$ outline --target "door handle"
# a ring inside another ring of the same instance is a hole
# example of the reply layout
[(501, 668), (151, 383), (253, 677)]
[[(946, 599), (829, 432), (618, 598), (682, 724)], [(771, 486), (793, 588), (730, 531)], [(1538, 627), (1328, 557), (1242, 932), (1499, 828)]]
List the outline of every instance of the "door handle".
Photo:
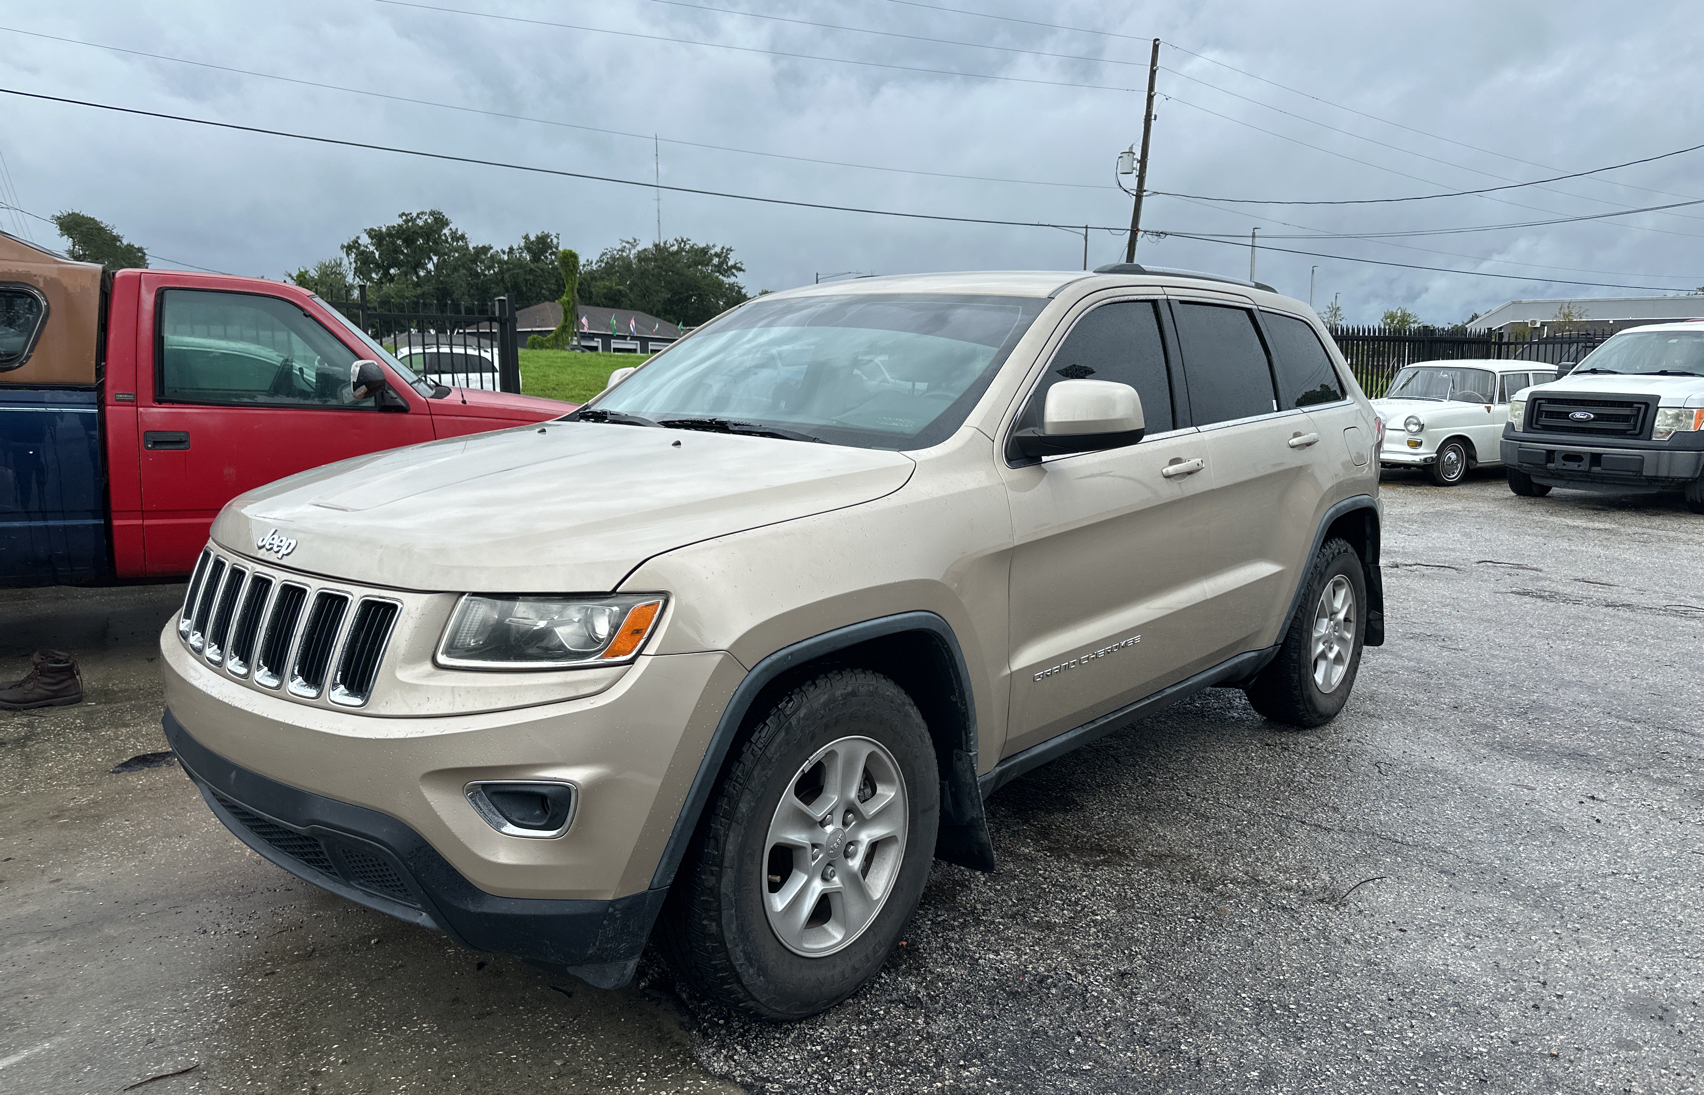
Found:
[(1162, 475), (1168, 478), (1175, 478), (1189, 475), (1204, 469), (1205, 461), (1201, 457), (1188, 460), (1178, 460), (1165, 466), (1161, 470)]
[(1287, 445), (1294, 449), (1300, 449), (1313, 445), (1319, 441), (1319, 433), (1297, 434), (1288, 439)]
[(187, 431), (151, 431), (144, 431), (143, 439), (145, 450), (188, 450), (190, 446), (190, 437)]

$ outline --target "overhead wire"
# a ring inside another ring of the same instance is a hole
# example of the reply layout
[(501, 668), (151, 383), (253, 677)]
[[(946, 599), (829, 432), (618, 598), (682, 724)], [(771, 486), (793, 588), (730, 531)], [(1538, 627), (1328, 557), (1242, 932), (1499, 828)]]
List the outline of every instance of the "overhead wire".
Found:
[(670, 138), (658, 138), (653, 134), (644, 134), (417, 98), (361, 88), (357, 88), (162, 54), (127, 47), (88, 41), (0, 25), (0, 31), (155, 60), (408, 104), (641, 140), (649, 143), (656, 139), (679, 146), (844, 168), (1001, 184), (1059, 187), (1077, 189), (1110, 190), (1106, 185), (1030, 179), (996, 177), (892, 167), (810, 157)]
[[(635, 187), (789, 207), (951, 223), (1080, 230), (1083, 226), (1036, 220), (1016, 220), (869, 208), (687, 187), (473, 157), (259, 127), (0, 87), (0, 94), (261, 135), (466, 164)], [(1438, 267), (1429, 267), (1274, 247), (1269, 250), (1378, 265), (1407, 267), (1461, 275), (1545, 283), (1648, 290), (1662, 292), (1672, 291), (1672, 287), (1532, 278)], [(1232, 242), (1202, 233), (1155, 230), (1155, 234), (1222, 243)], [(1090, 225), (1091, 229), (1124, 231), (1121, 227)], [(1609, 213), (1593, 217), (1621, 215)]]

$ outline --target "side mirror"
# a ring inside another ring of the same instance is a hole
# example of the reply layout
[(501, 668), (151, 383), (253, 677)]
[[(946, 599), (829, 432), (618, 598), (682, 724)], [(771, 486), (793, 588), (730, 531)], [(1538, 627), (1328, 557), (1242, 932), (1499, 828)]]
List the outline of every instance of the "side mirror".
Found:
[(610, 375), (604, 388), (600, 391), (600, 395), (615, 387), (637, 370), (637, 366), (616, 369)]
[(359, 359), (351, 363), (351, 399), (356, 402), (372, 396), (380, 410), (407, 410), (407, 402), (392, 391), (383, 368), (375, 360)]
[(1576, 363), (1571, 361), (1567, 361), (1559, 363), (1556, 375), (1558, 379), (1567, 375), (1574, 369)]
[(1044, 407), (1042, 428), (1019, 431), (1015, 436), (1016, 447), (1028, 458), (1094, 451), (1132, 445), (1141, 440), (1145, 430), (1145, 419), (1139, 395), (1133, 387), (1121, 383), (1091, 380), (1062, 380), (1048, 390)]

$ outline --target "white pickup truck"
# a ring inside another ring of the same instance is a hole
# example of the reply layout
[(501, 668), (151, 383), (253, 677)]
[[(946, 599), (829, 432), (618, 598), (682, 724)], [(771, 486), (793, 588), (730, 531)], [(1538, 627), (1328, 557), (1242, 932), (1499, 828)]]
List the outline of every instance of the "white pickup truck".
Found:
[(1704, 514), (1704, 330), (1704, 320), (1642, 326), (1614, 335), (1562, 379), (1528, 389), (1511, 402), (1500, 449), (1511, 490), (1520, 496), (1543, 497), (1554, 487), (1629, 494), (1681, 491), (1691, 511)]

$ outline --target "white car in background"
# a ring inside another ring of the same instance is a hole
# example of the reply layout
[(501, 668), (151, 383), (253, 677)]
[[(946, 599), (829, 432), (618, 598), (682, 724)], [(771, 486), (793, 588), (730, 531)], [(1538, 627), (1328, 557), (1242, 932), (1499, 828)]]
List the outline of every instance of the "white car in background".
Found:
[(482, 346), (458, 344), (454, 345), (402, 346), (395, 353), (399, 361), (428, 380), (445, 386), (496, 391), (501, 390), (496, 351)]
[(1386, 428), (1384, 445), (1379, 455), (1381, 467), (1425, 468), (1434, 484), (1447, 487), (1459, 483), (1471, 467), (1501, 464), (1500, 445), (1510, 399), (1527, 387), (1556, 379), (1557, 367), (1539, 363), (1504, 360), (1457, 360), (1424, 362), (1405, 367), (1396, 375), (1384, 397), (1371, 401)]

